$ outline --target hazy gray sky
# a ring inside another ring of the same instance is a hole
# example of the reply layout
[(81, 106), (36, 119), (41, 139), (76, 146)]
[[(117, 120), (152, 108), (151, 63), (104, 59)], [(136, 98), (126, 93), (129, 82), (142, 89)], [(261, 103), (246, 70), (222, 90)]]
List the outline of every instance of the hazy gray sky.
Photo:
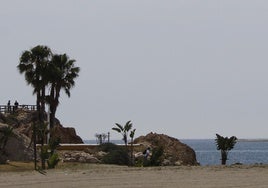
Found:
[(163, 133), (178, 138), (214, 138), (216, 132), (225, 136), (235, 135), (240, 138), (268, 138), (268, 55), (267, 51), (268, 39), (268, 1), (264, 0), (140, 0), (48, 0), (44, 1), (32, 0), (10, 0), (1, 2), (0, 12), (0, 51), (1, 67), (0, 71), (1, 87), (1, 104), (6, 104), (8, 100), (18, 100), (20, 104), (35, 104), (35, 98), (32, 94), (32, 88), (26, 85), (24, 78), (16, 69), (22, 51), (27, 50), (37, 45), (47, 45), (56, 53), (66, 53), (72, 58), (77, 60), (76, 65), (81, 67), (80, 77), (76, 81), (76, 86), (71, 92), (71, 98), (67, 98), (65, 94), (61, 95), (61, 102), (57, 115), (64, 126), (71, 126), (76, 128), (78, 134), (84, 139), (94, 139), (95, 133), (111, 132), (112, 139), (122, 137), (111, 130), (116, 122), (122, 124), (131, 119), (136, 130), (136, 136), (144, 135), (150, 132)]

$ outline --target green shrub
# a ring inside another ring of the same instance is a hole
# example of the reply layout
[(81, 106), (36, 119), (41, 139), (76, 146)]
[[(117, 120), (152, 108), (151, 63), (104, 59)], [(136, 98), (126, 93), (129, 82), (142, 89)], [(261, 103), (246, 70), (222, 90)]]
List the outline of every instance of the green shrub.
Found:
[(129, 163), (129, 159), (128, 152), (123, 148), (118, 148), (115, 150), (110, 151), (107, 155), (104, 156), (102, 160), (104, 162), (102, 163), (109, 164), (126, 165), (130, 164)]
[(106, 164), (111, 164), (124, 165), (128, 165), (129, 163), (129, 157), (128, 152), (125, 147), (119, 146), (115, 144), (111, 143), (104, 143), (99, 146), (99, 150), (108, 153), (102, 158), (102, 162)]
[(58, 154), (57, 153), (53, 153), (48, 159), (47, 162), (48, 168), (51, 168), (49, 169), (54, 168), (55, 168), (59, 161), (60, 161), (59, 158)]
[(60, 140), (58, 139), (51, 139), (49, 143), (49, 145), (42, 146), (41, 149), (40, 156), (41, 160), (46, 161), (47, 161), (48, 168), (56, 168), (54, 167), (58, 164), (59, 160), (59, 157), (57, 153), (55, 153), (56, 148), (59, 146)]
[(164, 151), (163, 147), (156, 147), (158, 148), (154, 148), (152, 152), (152, 155), (150, 161), (150, 165), (153, 166), (159, 166), (161, 163), (163, 159), (162, 158)]

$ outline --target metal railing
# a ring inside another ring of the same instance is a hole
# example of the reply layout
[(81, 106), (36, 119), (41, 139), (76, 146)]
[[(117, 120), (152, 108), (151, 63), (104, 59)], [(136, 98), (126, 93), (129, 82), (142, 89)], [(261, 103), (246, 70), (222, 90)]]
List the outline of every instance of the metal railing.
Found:
[(0, 113), (13, 113), (17, 110), (20, 109), (24, 109), (32, 111), (36, 111), (37, 110), (37, 106), (35, 105), (26, 105), (22, 104), (24, 105), (0, 105)]

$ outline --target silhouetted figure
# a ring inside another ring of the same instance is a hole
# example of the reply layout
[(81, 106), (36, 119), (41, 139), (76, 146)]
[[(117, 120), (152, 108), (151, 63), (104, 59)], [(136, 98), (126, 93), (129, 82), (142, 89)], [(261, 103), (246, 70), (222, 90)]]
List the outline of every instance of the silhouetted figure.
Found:
[(18, 109), (19, 102), (18, 104), (17, 99), (14, 104), (14, 111)]
[(7, 104), (8, 110), (9, 114), (11, 111), (10, 101), (9, 99)]

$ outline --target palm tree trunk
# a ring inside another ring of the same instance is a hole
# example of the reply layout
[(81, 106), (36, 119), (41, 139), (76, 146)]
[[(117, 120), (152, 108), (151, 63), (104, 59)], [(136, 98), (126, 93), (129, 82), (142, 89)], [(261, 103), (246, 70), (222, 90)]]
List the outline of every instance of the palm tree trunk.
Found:
[(223, 150), (221, 152), (222, 160), (221, 158), (222, 162), (222, 165), (226, 165), (227, 157), (227, 152)]
[[(37, 149), (36, 151), (37, 137), (36, 131), (37, 129), (36, 122), (34, 122), (33, 127), (33, 134), (34, 150), (34, 165), (36, 171), (37, 169)], [(41, 93), (37, 92), (37, 96), (36, 103), (38, 116), (38, 120), (39, 124), (41, 120), (40, 111), (41, 111), (40, 108), (40, 94)]]
[[(42, 105), (43, 100), (41, 95), (41, 91), (40, 89), (37, 93), (37, 102), (38, 118), (38, 127), (39, 131), (41, 129), (41, 125), (45, 124), (44, 123), (44, 118), (43, 113), (44, 113)], [(39, 134), (41, 135), (38, 135), (40, 140), (41, 148), (41, 165), (42, 169), (45, 169), (45, 160), (42, 153), (42, 149), (44, 148), (44, 137), (43, 139), (44, 135), (43, 134)]]
[(34, 169), (37, 170), (37, 157), (36, 142), (36, 122), (33, 122), (33, 137), (34, 151)]
[(131, 166), (134, 166), (134, 162), (133, 151), (133, 138), (131, 138)]
[(55, 138), (53, 137), (55, 136), (53, 131), (54, 129), (55, 121), (55, 117), (56, 109), (55, 108), (51, 103), (50, 108), (50, 121), (49, 119), (50, 123), (50, 129), (49, 127), (50, 131), (50, 137), (53, 138)]

